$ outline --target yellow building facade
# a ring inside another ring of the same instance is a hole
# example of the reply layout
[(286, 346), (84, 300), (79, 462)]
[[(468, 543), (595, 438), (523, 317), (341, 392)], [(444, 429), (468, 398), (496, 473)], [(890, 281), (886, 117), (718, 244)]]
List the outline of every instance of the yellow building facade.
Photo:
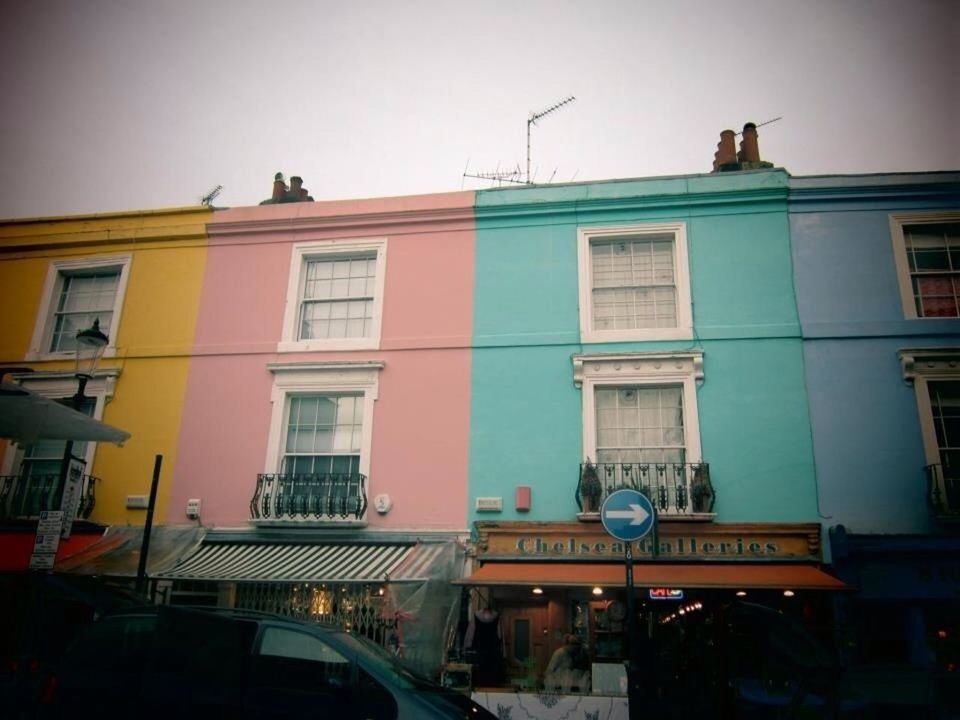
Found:
[[(95, 318), (110, 340), (84, 395), (90, 399), (83, 411), (106, 423), (129, 432), (131, 437), (120, 447), (105, 443), (81, 445), (77, 453), (87, 460), (86, 473), (95, 478), (84, 518), (101, 525), (144, 525), (146, 512), (135, 496), (149, 496), (156, 455), (163, 456), (154, 521), (163, 522), (175, 463), (181, 414), (206, 259), (206, 224), (212, 211), (206, 207), (181, 208), (0, 222), (0, 368), (17, 368), (2, 379), (17, 382), (37, 393), (54, 399), (72, 398), (78, 385), (74, 369), (76, 331), (89, 327)], [(57, 453), (63, 454), (64, 442), (40, 441), (25, 447), (0, 439), (0, 474), (5, 481), (0, 498), (0, 515), (12, 521), (34, 518), (39, 505), (38, 486), (22, 479), (36, 469), (36, 477), (54, 472)]]

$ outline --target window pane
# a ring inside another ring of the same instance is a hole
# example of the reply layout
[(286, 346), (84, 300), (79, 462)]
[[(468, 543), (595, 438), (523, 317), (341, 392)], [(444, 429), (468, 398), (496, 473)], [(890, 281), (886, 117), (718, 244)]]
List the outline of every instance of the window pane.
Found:
[(334, 472), (358, 472), (360, 441), (362, 434), (362, 396), (354, 395), (332, 396), (314, 395), (290, 396), (285, 438), (285, 453), (281, 471), (287, 473), (329, 473), (334, 465)]
[(376, 268), (376, 256), (363, 255), (355, 257), (318, 259), (308, 261), (305, 275), (299, 339), (315, 339), (361, 337), (367, 336), (372, 329), (373, 293)]
[(318, 638), (308, 634), (283, 628), (268, 627), (264, 630), (259, 654), (318, 661), (319, 662), (348, 664), (349, 660)]
[(674, 261), (674, 242), (672, 236), (657, 236), (646, 238), (625, 238), (592, 242), (590, 246), (592, 282), (592, 311), (594, 327), (599, 330), (625, 330), (641, 328), (676, 327), (676, 299)]

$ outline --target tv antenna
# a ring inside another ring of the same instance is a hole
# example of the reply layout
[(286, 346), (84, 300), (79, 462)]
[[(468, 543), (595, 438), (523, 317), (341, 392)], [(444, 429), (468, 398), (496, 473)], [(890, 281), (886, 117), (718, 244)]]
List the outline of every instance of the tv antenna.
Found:
[(470, 173), (466, 168), (463, 174), (463, 177), (494, 181), (500, 185), (504, 183), (522, 184), (526, 184), (521, 175), (521, 171), (518, 163), (513, 169), (505, 170), (498, 169), (491, 171)]
[[(782, 115), (781, 117), (777, 117), (770, 120), (765, 121), (761, 123), (755, 124), (756, 128), (762, 127), (773, 123), (782, 119)], [(735, 133), (735, 137), (742, 135), (742, 131)]]
[(223, 189), (223, 185), (218, 185), (201, 198), (201, 204), (205, 206), (210, 206), (215, 198), (221, 193)]
[(527, 131), (526, 135), (527, 143), (526, 172), (526, 184), (532, 184), (530, 174), (531, 126), (536, 124), (538, 120), (558, 110), (562, 107), (574, 101), (576, 97), (571, 95), (563, 99), (551, 106), (541, 111), (535, 113), (531, 113), (527, 121)]

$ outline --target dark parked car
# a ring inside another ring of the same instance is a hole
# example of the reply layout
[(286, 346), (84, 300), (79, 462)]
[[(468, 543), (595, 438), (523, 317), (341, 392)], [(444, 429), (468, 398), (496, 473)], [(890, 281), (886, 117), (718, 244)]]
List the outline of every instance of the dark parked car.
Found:
[(118, 608), (142, 605), (143, 599), (124, 589), (115, 587), (90, 577), (32, 572), (0, 573), (0, 716), (20, 719), (33, 717), (39, 695), (53, 666), (58, 662), (65, 649), (79, 631), (102, 614)]
[(151, 607), (112, 613), (86, 628), (66, 652), (45, 698), (48, 717), (218, 718), (329, 718), (339, 720), (395, 720), (468, 719), (487, 720), (495, 717), (468, 697), (411, 674), (392, 656), (343, 631), (263, 613), (209, 608)]

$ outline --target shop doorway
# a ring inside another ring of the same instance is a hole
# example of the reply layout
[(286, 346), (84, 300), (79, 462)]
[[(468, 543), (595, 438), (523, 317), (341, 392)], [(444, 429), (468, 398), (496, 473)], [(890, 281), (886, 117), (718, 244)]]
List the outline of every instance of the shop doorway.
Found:
[(548, 662), (548, 611), (545, 604), (510, 604), (502, 606), (501, 613), (508, 682), (515, 687), (529, 689), (538, 687)]

